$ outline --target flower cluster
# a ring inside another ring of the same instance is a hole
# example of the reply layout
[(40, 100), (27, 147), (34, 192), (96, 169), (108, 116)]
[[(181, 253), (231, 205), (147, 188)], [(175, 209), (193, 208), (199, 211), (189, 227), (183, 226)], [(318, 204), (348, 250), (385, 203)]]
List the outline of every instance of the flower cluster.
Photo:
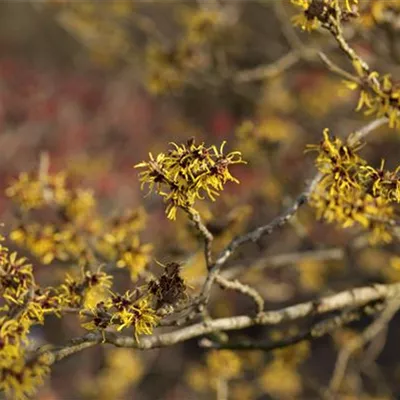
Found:
[[(151, 334), (159, 319), (154, 306), (158, 295), (138, 296), (135, 291), (120, 295), (111, 290), (112, 277), (98, 266), (107, 263), (108, 268), (116, 267), (129, 269), (132, 280), (137, 280), (150, 260), (151, 244), (141, 244), (139, 233), (145, 227), (146, 215), (142, 209), (128, 211), (124, 214), (106, 219), (99, 214), (92, 192), (81, 188), (69, 187), (65, 172), (50, 174), (42, 170), (38, 175), (22, 173), (6, 191), (14, 203), (21, 222), (10, 233), (9, 238), (20, 247), (28, 250), (45, 264), (52, 264), (55, 269), (55, 261), (77, 266), (77, 270), (70, 267), (60, 282), (58, 272), (54, 274), (55, 286), (40, 287), (35, 281), (32, 264), (15, 252), (11, 252), (2, 243), (4, 238), (0, 236), (0, 390), (4, 390), (9, 397), (19, 399), (31, 395), (43, 381), (53, 361), (47, 353), (36, 355), (32, 351), (34, 344), (29, 336), (32, 326), (43, 324), (47, 315), (62, 316), (65, 312), (81, 314), (83, 327), (123, 329), (132, 325), (136, 339), (142, 334)], [(44, 217), (51, 215), (51, 222), (41, 222)]]
[(94, 290), (104, 290), (110, 288), (112, 281), (112, 277), (99, 269), (95, 272), (85, 271), (82, 270), (80, 277), (74, 277), (67, 275), (65, 280), (60, 286), (43, 288), (37, 285), (33, 276), (33, 269), (32, 264), (26, 263), (26, 258), (18, 258), (15, 252), (10, 254), (7, 248), (2, 246), (1, 252), (0, 271), (0, 287), (2, 291), (2, 297), (3, 303), (0, 311), (9, 316), (13, 316), (17, 312), (20, 318), (26, 318), (29, 323), (27, 327), (34, 323), (44, 323), (44, 315), (51, 314), (59, 315), (66, 308), (72, 308), (81, 307), (84, 303), (87, 297)]
[(92, 379), (84, 379), (80, 384), (80, 392), (85, 399), (95, 399), (99, 400), (116, 399), (121, 399), (129, 397), (129, 390), (133, 384), (137, 383), (145, 372), (140, 353), (136, 352), (126, 348), (109, 348), (104, 350), (104, 361), (101, 371)]
[(89, 302), (93, 302), (92, 298), (97, 295), (107, 292), (112, 284), (112, 277), (99, 269), (97, 272), (83, 271), (79, 277), (74, 277), (70, 275), (66, 276), (65, 282), (61, 285), (59, 290), (63, 304), (67, 307), (78, 309)]
[(357, 154), (357, 148), (353, 148), (345, 144), (338, 138), (332, 137), (326, 128), (323, 135), (323, 139), (319, 145), (309, 145), (309, 149), (319, 151), (316, 160), (316, 164), (319, 170), (323, 175), (316, 189), (311, 196), (310, 203), (316, 209), (318, 218), (322, 218), (328, 222), (335, 222), (344, 228), (358, 225), (370, 231), (370, 239), (372, 243), (392, 241), (391, 226), (394, 222), (395, 212), (394, 205), (400, 202), (400, 166), (394, 171), (384, 170), (384, 161), (378, 169), (367, 164), (367, 162)]
[(3, 358), (0, 361), (0, 390), (4, 390), (6, 397), (14, 399), (24, 399), (35, 394), (37, 386), (42, 385), (50, 370), (50, 363), (46, 354), (45, 354), (33, 360), (26, 360), (18, 355), (9, 359)]
[[(33, 288), (34, 282), (31, 265), (25, 263), (25, 259), (18, 259), (15, 253), (10, 254), (8, 249), (0, 243), (0, 290), (2, 294), (2, 301), (0, 309), (0, 390), (4, 390), (8, 396), (14, 395), (18, 398), (23, 398), (24, 395), (30, 393), (37, 383), (41, 382), (43, 374), (39, 372), (35, 365), (26, 366), (24, 345), (27, 341), (27, 336), (33, 323), (29, 317), (27, 310), (25, 306)], [(40, 372), (46, 373), (48, 371), (43, 369)], [(4, 237), (0, 237), (2, 242)]]
[(104, 300), (98, 302), (82, 310), (82, 315), (86, 320), (83, 325), (86, 328), (91, 330), (95, 329), (102, 330), (113, 327), (119, 330), (132, 327), (137, 340), (139, 340), (139, 335), (152, 333), (153, 329), (158, 323), (161, 317), (169, 313), (174, 306), (182, 304), (188, 297), (186, 284), (181, 276), (181, 266), (176, 263), (172, 262), (164, 266), (164, 270), (159, 279), (152, 279), (146, 285), (133, 291), (128, 291), (122, 295), (108, 291), (109, 296)]
[(291, 0), (292, 4), (302, 9), (302, 12), (294, 16), (292, 20), (294, 25), (299, 27), (304, 30), (311, 31), (319, 28), (321, 24), (325, 24), (329, 23), (331, 17), (336, 18), (337, 14), (336, 7), (339, 6), (342, 18), (346, 19), (355, 15), (353, 8), (358, 4), (358, 0), (346, 0), (342, 1), (336, 0)]
[(214, 377), (214, 379), (222, 379), (226, 380), (231, 379), (239, 375), (242, 367), (240, 358), (232, 351), (228, 350), (211, 350), (207, 355), (207, 361), (206, 359), (207, 366), (210, 372), (210, 375)]
[(389, 25), (393, 24), (395, 26), (398, 16), (400, 12), (400, 0), (372, 0), (374, 1), (369, 1), (360, 14), (360, 23), (363, 28), (370, 29), (376, 26), (380, 26)]
[(143, 208), (138, 208), (140, 209), (128, 211), (125, 215), (119, 216), (110, 220), (107, 225), (107, 232), (98, 237), (95, 246), (97, 251), (105, 260), (110, 261), (115, 260), (117, 268), (128, 268), (132, 281), (136, 281), (141, 276), (151, 259), (151, 255), (153, 247), (151, 243), (141, 243), (139, 232), (144, 228), (147, 216)]
[(210, 63), (209, 48), (220, 35), (223, 27), (223, 14), (215, 10), (188, 10), (182, 13), (183, 21), (183, 31), (180, 40), (169, 47), (163, 46), (156, 42), (151, 43), (147, 48), (148, 84), (149, 90), (155, 93), (162, 93), (169, 90), (173, 90), (182, 87), (185, 81), (192, 79), (194, 74), (202, 71)]
[[(352, 17), (358, 16), (357, 12), (355, 12), (357, 1), (346, 0), (345, 4), (341, 4), (340, 0), (292, 0), (292, 3), (302, 8), (303, 12), (293, 18), (294, 25), (298, 25), (305, 30), (310, 30), (315, 29), (321, 25), (331, 33), (338, 43), (341, 49), (345, 52), (352, 63), (356, 74), (350, 81), (346, 79), (347, 86), (351, 89), (360, 91), (359, 99), (357, 107), (357, 111), (364, 109), (366, 115), (372, 115), (378, 118), (384, 116), (388, 117), (389, 121), (389, 126), (398, 128), (400, 125), (400, 87), (388, 74), (382, 75), (375, 71), (372, 71), (368, 65), (349, 45), (344, 38), (341, 23)], [(371, 13), (374, 10), (375, 15), (381, 17), (384, 12), (387, 8), (393, 11), (400, 9), (397, 0), (393, 2), (385, 2), (385, 6), (378, 1), (378, 5), (372, 6)], [(346, 77), (350, 74), (344, 73)]]
[(66, 261), (78, 259), (84, 254), (86, 246), (82, 237), (76, 234), (75, 230), (71, 225), (63, 229), (50, 224), (43, 224), (33, 221), (29, 223), (19, 225), (11, 232), (10, 237), (18, 246), (29, 249), (31, 253), (39, 259), (45, 264), (50, 264), (53, 260)]
[(55, 15), (57, 21), (66, 31), (71, 33), (79, 42), (83, 43), (88, 50), (89, 57), (94, 61), (104, 66), (112, 66), (122, 59), (127, 58), (132, 49), (132, 40), (129, 29), (126, 29), (126, 21), (134, 12), (135, 6), (135, 2), (115, 1), (111, 1), (104, 3), (90, 3), (76, 2), (60, 4), (51, 2), (43, 1), (39, 6), (49, 8)]
[[(245, 145), (246, 142), (257, 141), (261, 143), (278, 143), (288, 141), (293, 137), (296, 130), (296, 128), (293, 123), (282, 118), (271, 116), (272, 117), (266, 118), (258, 123), (248, 120), (245, 121), (237, 128), (236, 135), (241, 144)], [(258, 150), (257, 148), (253, 148), (253, 150)]]
[(372, 115), (379, 118), (380, 117), (387, 116), (389, 120), (389, 126), (391, 127), (400, 128), (400, 85), (394, 83), (390, 75), (386, 75), (382, 76), (376, 71), (368, 73), (363, 69), (359, 61), (355, 60), (353, 64), (357, 73), (360, 78), (359, 81), (350, 81), (346, 82), (347, 86), (353, 90), (360, 90), (359, 98), (356, 110), (365, 110), (364, 115)]
[(238, 353), (228, 350), (211, 350), (206, 355), (205, 366), (199, 365), (192, 365), (188, 370), (186, 374), (186, 379), (189, 385), (195, 390), (201, 392), (205, 392), (210, 389), (217, 391), (219, 385), (223, 382), (227, 382), (231, 380), (240, 378), (244, 374), (245, 364)]
[[(303, 382), (299, 370), (300, 365), (306, 361), (310, 353), (310, 344), (306, 341), (286, 348), (275, 350), (272, 354), (273, 359), (264, 367), (259, 378), (259, 383), (265, 391), (275, 397), (295, 398), (300, 396), (303, 390)], [(288, 336), (295, 334), (296, 329), (290, 328), (284, 332), (273, 332), (271, 336), (278, 341), (283, 335)]]
[[(32, 265), (27, 263), (25, 258), (18, 258), (16, 253), (10, 253), (7, 247), (0, 243), (0, 290), (1, 295), (0, 320), (0, 391), (5, 391), (6, 395), (11, 398), (21, 399), (35, 391), (36, 386), (42, 383), (49, 370), (49, 366), (46, 357), (39, 357), (28, 361), (26, 354), (26, 346), (29, 342), (28, 335), (31, 327), (38, 323), (43, 323), (43, 316), (49, 313), (53, 306), (50, 302), (46, 302), (40, 294), (38, 294), (32, 271)], [(0, 237), (2, 243), (4, 238)]]
[[(140, 236), (140, 231), (145, 227), (146, 215), (143, 209), (129, 210), (123, 215), (106, 219), (98, 212), (95, 199), (92, 191), (77, 187), (69, 188), (66, 173), (61, 172), (54, 174), (43, 174), (36, 175), (23, 173), (8, 187), (6, 193), (13, 200), (22, 216), (20, 224), (14, 228), (10, 235), (11, 239), (19, 246), (27, 249), (45, 264), (49, 264), (55, 261), (68, 262), (75, 262), (82, 266), (94, 265), (97, 260), (108, 263), (114, 263), (117, 267), (129, 269), (131, 280), (135, 281), (143, 273), (151, 258), (152, 244), (141, 243)], [(54, 214), (54, 223), (42, 222), (37, 219), (38, 214), (31, 211), (49, 212)]]
[(64, 173), (60, 173), (49, 176), (43, 177), (39, 174), (37, 176), (24, 172), (7, 188), (6, 192), (7, 196), (13, 199), (16, 204), (20, 206), (22, 210), (26, 210), (37, 209), (47, 204), (54, 203), (60, 205), (66, 204), (68, 196), (65, 186), (66, 175)]
[[(32, 357), (28, 350), (33, 344), (29, 334), (33, 326), (44, 323), (45, 315), (54, 315), (59, 317), (66, 312), (81, 312), (82, 317), (91, 319), (83, 323), (84, 327), (103, 329), (107, 327), (114, 327), (119, 330), (132, 325), (136, 339), (142, 334), (151, 334), (159, 319), (152, 305), (152, 295), (138, 296), (139, 291), (130, 292), (120, 295), (111, 291), (112, 277), (100, 269), (96, 271), (82, 270), (79, 276), (67, 275), (63, 282), (57, 286), (41, 287), (35, 282), (32, 265), (24, 258), (19, 258), (15, 252), (11, 252), (1, 242), (5, 239), (0, 236), (0, 290), (1, 294), (0, 321), (0, 389), (5, 391), (8, 398), (23, 399), (35, 392), (46, 376), (53, 361), (46, 353)], [(165, 297), (167, 292), (172, 289), (172, 285), (164, 284), (162, 291)], [(173, 277), (176, 288), (179, 273)]]
[(98, 329), (103, 330), (110, 327), (114, 327), (119, 331), (125, 328), (132, 327), (137, 340), (139, 340), (139, 335), (145, 334), (147, 335), (152, 333), (153, 329), (157, 324), (159, 320), (155, 310), (151, 307), (151, 298), (148, 296), (140, 296), (139, 291), (128, 291), (122, 295), (112, 293), (107, 300), (97, 303), (96, 306), (88, 310), (83, 310), (82, 315), (88, 319), (82, 326), (90, 330)]
[(178, 207), (187, 211), (193, 207), (197, 199), (203, 199), (206, 194), (213, 202), (222, 190), (226, 181), (232, 181), (238, 183), (237, 179), (233, 177), (229, 171), (230, 165), (244, 162), (239, 151), (235, 151), (227, 154), (223, 153), (225, 142), (223, 142), (219, 149), (215, 146), (206, 147), (204, 143), (196, 145), (194, 139), (190, 139), (186, 144), (179, 145), (172, 143), (173, 148), (167, 153), (159, 153), (155, 159), (150, 152), (150, 160), (138, 164), (134, 167), (146, 169), (138, 174), (143, 188), (146, 183), (149, 187), (149, 191), (155, 190), (158, 194), (162, 196), (167, 204), (166, 212), (169, 219), (175, 219)]

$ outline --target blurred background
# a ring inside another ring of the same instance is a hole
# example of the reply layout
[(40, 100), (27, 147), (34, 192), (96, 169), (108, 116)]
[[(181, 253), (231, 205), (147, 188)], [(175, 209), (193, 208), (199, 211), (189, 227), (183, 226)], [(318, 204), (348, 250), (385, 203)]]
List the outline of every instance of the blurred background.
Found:
[[(319, 143), (323, 129), (329, 127), (334, 136), (345, 137), (371, 120), (355, 110), (358, 95), (343, 84), (343, 79), (327, 69), (317, 54), (321, 50), (348, 72), (353, 69), (330, 36), (323, 32), (304, 33), (292, 26), (291, 17), (299, 11), (288, 0), (232, 1), (86, 1), (37, 0), (20, 2), (0, 1), (0, 180), (3, 190), (19, 172), (37, 170), (41, 153), (49, 154), (51, 171), (66, 170), (74, 183), (93, 188), (103, 213), (113, 215), (126, 208), (145, 207), (149, 220), (143, 239), (154, 244), (154, 260), (183, 262), (185, 275), (194, 292), (199, 288), (205, 271), (201, 247), (195, 232), (182, 214), (175, 223), (166, 219), (161, 199), (141, 192), (134, 164), (169, 148), (168, 142), (184, 142), (191, 137), (219, 146), (226, 139), (228, 150), (240, 150), (248, 163), (232, 168), (241, 185), (230, 184), (216, 203), (203, 203), (198, 207), (216, 238), (216, 251), (237, 234), (272, 219), (298, 195), (315, 172), (313, 165), (314, 153), (304, 153), (306, 144)], [(230, 399), (269, 399), (318, 398), (329, 382), (338, 350), (370, 321), (366, 319), (331, 336), (295, 346), (282, 353), (245, 352), (218, 354), (198, 348), (197, 340), (170, 348), (140, 352), (113, 348), (89, 349), (58, 364), (37, 399), (210, 399), (218, 393), (209, 376), (227, 373)], [(343, 231), (317, 221), (311, 209), (303, 209), (290, 225), (255, 245), (248, 245), (227, 265), (245, 282), (254, 285), (262, 294), (269, 310), (337, 291), (374, 282), (392, 282), (400, 279), (400, 257), (397, 243), (377, 248), (368, 247), (361, 232)], [(360, 18), (345, 25), (345, 35), (375, 70), (399, 77), (399, 2), (390, 0), (360, 0)], [(400, 394), (400, 366), (397, 342), (400, 327), (396, 319), (392, 329), (378, 338), (385, 344), (365, 370), (352, 364), (342, 389), (346, 399), (393, 399)], [(361, 154), (376, 167), (384, 157), (389, 168), (398, 166), (399, 133), (384, 126), (371, 136)], [(212, 317), (249, 313), (253, 305), (237, 294), (215, 290), (211, 310)], [(81, 332), (73, 316), (53, 321), (36, 332), (38, 339), (60, 344)], [(18, 223), (9, 201), (4, 195), (0, 196), (0, 217), (6, 224), (6, 230)], [(255, 338), (280, 337), (298, 328), (289, 326), (282, 330), (256, 329), (240, 334)], [(52, 267), (36, 263), (39, 278), (49, 274)]]

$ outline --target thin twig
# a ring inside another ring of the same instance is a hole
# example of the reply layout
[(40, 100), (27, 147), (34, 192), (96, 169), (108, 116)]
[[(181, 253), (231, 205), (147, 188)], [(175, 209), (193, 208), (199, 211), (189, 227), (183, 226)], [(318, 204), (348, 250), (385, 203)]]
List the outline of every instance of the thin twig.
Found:
[(236, 74), (234, 78), (235, 83), (244, 83), (261, 80), (271, 79), (279, 75), (297, 63), (301, 58), (300, 52), (298, 50), (294, 50), (289, 52), (275, 61), (267, 65), (263, 65), (250, 69), (241, 71)]
[(206, 226), (203, 222), (200, 215), (197, 211), (191, 208), (186, 210), (194, 224), (197, 229), (202, 236), (204, 240), (205, 252), (205, 258), (207, 265), (207, 269), (211, 268), (212, 264), (212, 248), (213, 236)]
[(347, 142), (349, 146), (353, 146), (355, 145), (364, 139), (368, 135), (373, 131), (388, 122), (388, 118), (387, 117), (383, 117), (378, 119), (374, 120), (348, 137)]
[(274, 255), (261, 259), (247, 267), (243, 265), (236, 265), (221, 272), (222, 276), (228, 279), (231, 279), (238, 275), (245, 270), (246, 272), (251, 271), (260, 271), (266, 269), (274, 269), (301, 262), (303, 260), (307, 260), (311, 259), (316, 261), (339, 260), (343, 259), (344, 255), (344, 250), (341, 248), (333, 248), (329, 249), (320, 249), (298, 252), (286, 253)]
[(283, 73), (301, 61), (317, 61), (319, 57), (318, 56), (323, 47), (326, 51), (331, 49), (333, 47), (332, 43), (327, 43), (324, 47), (320, 42), (313, 46), (309, 45), (300, 47), (292, 50), (271, 63), (262, 65), (237, 72), (233, 79), (235, 83), (245, 83), (263, 80), (272, 79)]
[(248, 285), (242, 283), (236, 279), (232, 281), (218, 274), (215, 280), (223, 289), (227, 289), (236, 291), (251, 298), (253, 302), (254, 302), (256, 306), (257, 314), (262, 312), (264, 309), (264, 301), (261, 295), (257, 291), (257, 290), (253, 288)]
[(297, 34), (295, 29), (293, 25), (290, 21), (290, 17), (287, 14), (283, 2), (279, 1), (274, 1), (274, 10), (277, 17), (282, 28), (282, 32), (284, 35), (288, 43), (292, 49), (303, 50), (304, 46), (301, 40)]
[(359, 84), (361, 83), (361, 80), (357, 77), (346, 71), (340, 67), (328, 58), (327, 55), (322, 52), (317, 53), (321, 59), (328, 68), (328, 69), (347, 80), (351, 81), (356, 82)]
[(323, 25), (323, 27), (329, 31), (336, 40), (339, 45), (340, 49), (345, 53), (352, 63), (360, 65), (363, 71), (365, 77), (371, 78), (365, 82), (367, 83), (371, 82), (374, 86), (380, 90), (381, 86), (379, 80), (375, 77), (370, 77), (370, 68), (366, 61), (351, 47), (345, 38), (341, 23), (341, 11), (337, 1), (336, 4), (336, 19), (332, 15), (329, 23)]

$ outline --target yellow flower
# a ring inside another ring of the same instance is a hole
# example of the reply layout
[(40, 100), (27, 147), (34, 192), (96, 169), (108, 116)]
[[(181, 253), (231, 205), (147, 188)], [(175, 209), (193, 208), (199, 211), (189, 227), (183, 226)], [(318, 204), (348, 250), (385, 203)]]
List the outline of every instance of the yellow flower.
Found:
[(175, 219), (177, 209), (181, 208), (187, 211), (192, 207), (197, 199), (203, 199), (205, 194), (212, 200), (222, 191), (226, 182), (231, 181), (238, 183), (237, 179), (232, 176), (229, 170), (230, 165), (244, 162), (241, 157), (241, 153), (237, 151), (226, 154), (223, 153), (225, 142), (223, 142), (219, 149), (215, 146), (207, 147), (203, 143), (196, 145), (193, 138), (185, 144), (179, 145), (172, 143), (173, 148), (166, 154), (160, 153), (156, 158), (149, 152), (150, 161), (138, 163), (134, 168), (144, 168), (145, 170), (139, 173), (142, 190), (147, 183), (150, 193), (153, 189), (162, 197), (167, 204), (166, 211), (168, 219)]
[(0, 361), (0, 370), (2, 370), (2, 379), (0, 383), (0, 390), (4, 390), (7, 397), (17, 400), (22, 400), (30, 398), (37, 391), (37, 387), (43, 383), (45, 378), (49, 372), (49, 361), (47, 355), (43, 353), (43, 355), (28, 363), (21, 358), (5, 363)]
[(198, 392), (206, 392), (209, 387), (209, 377), (207, 369), (201, 366), (193, 365), (188, 368), (185, 378), (188, 384), (192, 389)]
[(7, 196), (12, 198), (23, 210), (27, 211), (41, 207), (47, 204), (55, 203), (56, 204), (61, 205), (65, 204), (68, 198), (68, 192), (65, 187), (66, 176), (62, 171), (60, 173), (43, 177), (35, 177), (26, 173), (21, 173), (18, 178), (6, 190)]
[(135, 235), (132, 239), (131, 243), (122, 254), (120, 258), (117, 261), (116, 266), (119, 268), (128, 268), (132, 280), (136, 281), (139, 276), (143, 271), (148, 264), (151, 258), (150, 254), (153, 248), (152, 244), (140, 244), (139, 236)]
[(296, 398), (302, 392), (303, 386), (301, 378), (298, 372), (291, 367), (286, 367), (280, 360), (274, 361), (264, 369), (259, 379), (260, 384), (264, 391), (278, 398)]
[(118, 331), (131, 326), (134, 328), (134, 334), (137, 341), (139, 341), (139, 336), (143, 334), (148, 335), (152, 334), (154, 328), (157, 324), (159, 319), (155, 311), (151, 306), (149, 298), (143, 297), (135, 301), (133, 298), (134, 293), (128, 291), (122, 296), (114, 295), (107, 301), (106, 305), (108, 309), (116, 308), (116, 310), (112, 316), (111, 321), (117, 328)]
[(298, 26), (299, 27), (303, 30), (309, 32), (318, 29), (320, 25), (320, 22), (315, 18), (311, 18), (307, 17), (303, 12), (292, 17), (292, 22), (294, 26)]
[(155, 310), (151, 308), (148, 298), (142, 298), (133, 306), (132, 311), (136, 315), (132, 324), (134, 328), (134, 332), (136, 340), (139, 341), (139, 335), (143, 334), (148, 335), (152, 334), (154, 328), (157, 324), (159, 319), (155, 312)]
[(93, 194), (92, 190), (85, 190), (78, 188), (75, 192), (70, 200), (66, 206), (66, 214), (72, 219), (78, 222), (80, 222), (89, 218), (91, 212), (94, 208), (96, 204)]
[(209, 42), (215, 36), (222, 21), (221, 19), (222, 15), (218, 11), (205, 9), (203, 10), (197, 10), (194, 12), (191, 10), (183, 14), (183, 21), (186, 26), (187, 31), (187, 35), (186, 35), (188, 42), (195, 44), (201, 44), (199, 43)]
[(206, 363), (210, 373), (210, 376), (214, 378), (219, 379), (227, 380), (236, 377), (240, 374), (242, 366), (240, 359), (233, 351), (227, 350), (212, 350), (207, 354)]
[(99, 400), (120, 399), (127, 397), (127, 394), (133, 383), (137, 383), (142, 376), (144, 371), (143, 364), (138, 353), (131, 349), (117, 348), (111, 348), (106, 351), (105, 358), (105, 365), (95, 379), (88, 380), (84, 380), (81, 389), (85, 398), (95, 398)]
[(109, 294), (107, 288), (103, 286), (95, 286), (88, 289), (85, 296), (83, 306), (88, 309), (92, 309), (99, 303), (106, 300)]
[(307, 148), (319, 151), (316, 161), (317, 166), (323, 176), (310, 198), (310, 204), (317, 210), (317, 218), (326, 220), (328, 222), (335, 222), (344, 228), (348, 228), (357, 225), (369, 230), (369, 239), (372, 244), (383, 243), (389, 243), (392, 239), (391, 227), (393, 224), (394, 210), (392, 202), (398, 202), (399, 182), (398, 174), (400, 167), (393, 172), (384, 170), (384, 161), (378, 170), (368, 165), (366, 161), (357, 155), (356, 148), (351, 148), (343, 144), (340, 139), (330, 137), (329, 132), (325, 130), (323, 139), (319, 145), (312, 145)]

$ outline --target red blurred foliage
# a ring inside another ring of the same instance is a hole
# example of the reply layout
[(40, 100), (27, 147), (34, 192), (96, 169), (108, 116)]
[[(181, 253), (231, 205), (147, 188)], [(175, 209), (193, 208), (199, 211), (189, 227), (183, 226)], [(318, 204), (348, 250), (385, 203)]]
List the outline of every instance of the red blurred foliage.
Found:
[[(11, 177), (24, 170), (29, 170), (37, 167), (40, 153), (45, 150), (50, 155), (52, 171), (69, 167), (78, 161), (88, 166), (96, 160), (101, 163), (102, 159), (111, 159), (110, 163), (97, 166), (97, 174), (93, 173), (89, 177), (83, 170), (81, 178), (93, 185), (100, 195), (118, 198), (117, 188), (121, 188), (133, 197), (137, 192), (136, 175), (131, 166), (146, 156), (154, 135), (161, 133), (163, 115), (157, 108), (153, 100), (131, 80), (117, 74), (112, 75), (99, 71), (62, 71), (40, 66), (35, 66), (14, 59), (4, 58), (0, 60), (0, 84), (1, 88), (0, 103), (0, 144), (5, 154), (0, 163), (0, 171), (4, 188)], [(4, 212), (4, 203), (0, 201), (0, 212)]]
[(216, 111), (214, 115), (211, 117), (210, 126), (210, 130), (213, 135), (218, 138), (226, 138), (234, 129), (237, 123), (233, 115), (226, 110), (222, 109)]

